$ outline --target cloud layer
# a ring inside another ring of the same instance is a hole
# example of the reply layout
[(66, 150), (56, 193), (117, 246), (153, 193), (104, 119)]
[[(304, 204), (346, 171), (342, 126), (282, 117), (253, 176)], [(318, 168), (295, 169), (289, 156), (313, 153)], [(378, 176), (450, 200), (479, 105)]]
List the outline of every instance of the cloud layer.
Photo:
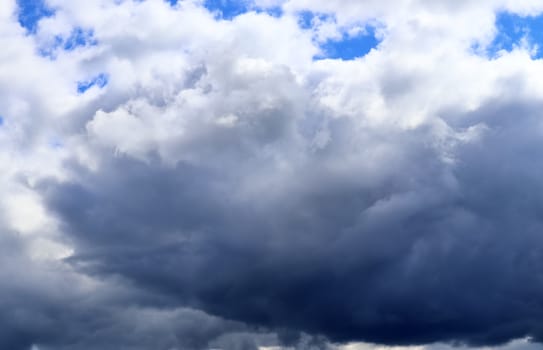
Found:
[(228, 5), (197, 1), (5, 1), (0, 10), (0, 163), (5, 170), (0, 175), (0, 277), (0, 349), (233, 349), (318, 348), (367, 349), (369, 343), (445, 349), (451, 344), (471, 347), (505, 345), (509, 349), (537, 348), (543, 340), (543, 219), (542, 145), (543, 69), (533, 28), (523, 27), (526, 35), (502, 32), (501, 17), (538, 18), (543, 6), (539, 1), (305, 1), (301, 0), (237, 2)]

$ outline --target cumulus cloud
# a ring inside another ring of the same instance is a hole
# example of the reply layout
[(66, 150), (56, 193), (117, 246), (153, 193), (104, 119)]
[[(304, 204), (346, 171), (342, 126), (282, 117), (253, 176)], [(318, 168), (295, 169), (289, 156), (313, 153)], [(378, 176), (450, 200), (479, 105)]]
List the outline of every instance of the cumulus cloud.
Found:
[[(502, 13), (537, 17), (543, 10), (540, 1), (307, 1), (299, 0), (242, 2), (232, 16), (218, 16), (216, 6), (204, 1), (45, 1), (31, 16), (24, 10), (33, 2), (6, 0), (0, 9), (0, 163), (4, 170), (0, 176), (0, 278), (0, 347), (14, 349), (331, 349), (491, 347), (536, 349), (543, 340), (541, 180), (542, 125), (540, 119), (543, 64), (532, 54), (537, 45), (513, 45), (493, 56), (485, 54), (501, 33), (496, 21)], [(329, 58), (325, 47), (361, 34), (374, 36), (373, 47), (351, 47), (360, 57)]]

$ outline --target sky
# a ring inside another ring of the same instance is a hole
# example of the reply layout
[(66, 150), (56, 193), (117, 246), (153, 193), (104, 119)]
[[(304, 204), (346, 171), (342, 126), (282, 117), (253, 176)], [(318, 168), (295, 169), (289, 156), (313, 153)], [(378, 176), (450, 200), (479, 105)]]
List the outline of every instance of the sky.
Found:
[(0, 0), (0, 281), (0, 349), (23, 350), (533, 350), (543, 349), (543, 59), (543, 3), (539, 0), (65, 0)]

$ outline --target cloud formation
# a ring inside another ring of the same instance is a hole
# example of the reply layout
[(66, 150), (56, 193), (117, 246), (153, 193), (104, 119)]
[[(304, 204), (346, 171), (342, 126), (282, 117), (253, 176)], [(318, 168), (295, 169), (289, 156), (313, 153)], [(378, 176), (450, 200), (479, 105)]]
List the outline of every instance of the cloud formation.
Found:
[[(173, 2), (158, 0), (77, 2), (62, 0), (35, 2), (9, 0), (0, 9), (0, 150), (0, 206), (0, 277), (0, 349), (42, 349), (353, 349), (395, 345), (447, 350), (452, 345), (469, 347), (502, 346), (506, 349), (536, 349), (543, 340), (542, 201), (541, 119), (543, 67), (534, 38), (496, 50), (497, 40), (506, 36), (498, 22), (504, 13), (523, 18), (543, 13), (540, 1), (338, 1), (269, 0), (228, 4), (191, 0)], [(335, 46), (348, 45), (349, 58), (330, 54)], [(370, 37), (370, 47), (351, 38)]]

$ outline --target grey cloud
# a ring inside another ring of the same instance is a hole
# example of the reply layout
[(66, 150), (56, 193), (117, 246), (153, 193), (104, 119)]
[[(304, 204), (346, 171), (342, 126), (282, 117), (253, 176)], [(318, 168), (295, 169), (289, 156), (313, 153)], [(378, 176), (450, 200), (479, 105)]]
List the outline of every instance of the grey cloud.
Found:
[(33, 346), (47, 350), (76, 349), (80, 350), (93, 349), (182, 349), (199, 350), (208, 348), (211, 342), (222, 339), (230, 339), (222, 349), (249, 349), (239, 346), (248, 342), (246, 338), (236, 338), (236, 334), (250, 329), (244, 324), (215, 317), (198, 310), (177, 307), (167, 298), (129, 286), (118, 277), (92, 278), (78, 274), (62, 262), (35, 261), (29, 258), (25, 250), (26, 240), (5, 228), (0, 236), (0, 253), (2, 287), (0, 291), (0, 349), (29, 350)]
[[(121, 274), (141, 287), (175, 298), (180, 305), (189, 305), (210, 313), (270, 329), (286, 328), (324, 335), (335, 341), (359, 340), (390, 344), (416, 344), (449, 340), (474, 344), (497, 344), (527, 335), (540, 340), (542, 315), (540, 267), (542, 255), (540, 236), (539, 164), (533, 152), (540, 143), (534, 124), (538, 108), (503, 104), (462, 117), (490, 128), (480, 141), (455, 147), (456, 165), (443, 162), (438, 151), (427, 144), (432, 137), (431, 127), (381, 135), (358, 129), (347, 119), (329, 120), (332, 141), (325, 151), (314, 153), (296, 168), (292, 178), (286, 178), (270, 192), (264, 188), (249, 197), (240, 196), (253, 174), (236, 170), (235, 162), (261, 165), (272, 179), (276, 164), (252, 163), (248, 155), (240, 154), (229, 167), (215, 167), (212, 156), (203, 164), (178, 163), (175, 167), (162, 165), (159, 161), (143, 162), (126, 156), (106, 157), (99, 173), (79, 169), (78, 183), (44, 183), (43, 192), (52, 210), (59, 214), (78, 250), (72, 261), (84, 265), (93, 274)], [(389, 148), (377, 159), (375, 155), (382, 148)], [(507, 111), (516, 111), (521, 115), (510, 116)]]

